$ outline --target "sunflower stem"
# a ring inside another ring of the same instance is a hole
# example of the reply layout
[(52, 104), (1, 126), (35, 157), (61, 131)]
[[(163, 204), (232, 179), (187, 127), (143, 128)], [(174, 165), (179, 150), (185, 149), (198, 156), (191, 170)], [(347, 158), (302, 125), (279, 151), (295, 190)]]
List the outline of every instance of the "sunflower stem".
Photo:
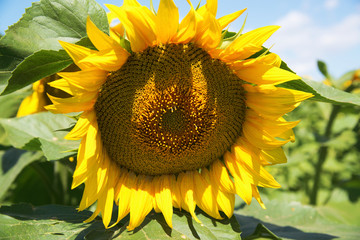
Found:
[[(320, 148), (319, 149), (318, 160), (315, 166), (315, 173), (313, 187), (311, 190), (310, 195), (310, 204), (313, 205), (317, 205), (318, 192), (319, 190), (322, 172), (324, 163), (325, 163), (328, 153), (328, 149), (329, 149), (327, 144), (322, 144)], [(336, 117), (340, 111), (341, 107), (340, 105), (332, 105), (332, 110), (330, 114), (329, 120), (327, 123), (323, 137), (326, 141), (330, 140), (332, 131), (332, 127), (335, 119), (336, 119)], [(353, 84), (343, 91), (347, 92), (351, 92), (354, 88)]]

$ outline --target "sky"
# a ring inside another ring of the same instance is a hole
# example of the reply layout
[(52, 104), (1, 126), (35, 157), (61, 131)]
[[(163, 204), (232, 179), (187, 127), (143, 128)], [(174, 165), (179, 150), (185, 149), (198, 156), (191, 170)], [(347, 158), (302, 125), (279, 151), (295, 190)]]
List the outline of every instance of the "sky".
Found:
[[(246, 12), (236, 21), (230, 25), (230, 31), (239, 31), (247, 14), (247, 18), (244, 33), (259, 27), (271, 25), (278, 25), (282, 27), (263, 45), (271, 48), (272, 52), (277, 53), (298, 75), (308, 77), (319, 81), (323, 79), (317, 68), (317, 59), (321, 60), (327, 63), (329, 71), (334, 77), (339, 77), (348, 71), (360, 68), (360, 0), (237, 0), (219, 0), (217, 18), (241, 9), (247, 8)], [(5, 30), (20, 19), (26, 8), (31, 6), (31, 0), (0, 0), (0, 33), (4, 34)], [(180, 19), (185, 16), (189, 8), (186, 0), (173, 0), (180, 10)], [(96, 0), (107, 10), (103, 3), (113, 4), (120, 6), (123, 0)], [(149, 0), (137, 0), (143, 5), (149, 6)], [(153, 0), (156, 9), (160, 0)], [(198, 0), (192, 0), (195, 7)]]

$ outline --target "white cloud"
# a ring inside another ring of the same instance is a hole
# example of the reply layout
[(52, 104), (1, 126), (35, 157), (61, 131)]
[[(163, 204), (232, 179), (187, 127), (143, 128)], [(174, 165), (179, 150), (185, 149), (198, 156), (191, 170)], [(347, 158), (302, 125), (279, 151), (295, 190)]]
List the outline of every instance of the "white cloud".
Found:
[(325, 26), (321, 26), (305, 13), (298, 11), (292, 11), (276, 22), (276, 24), (282, 27), (269, 39), (267, 47), (275, 43), (275, 44), (272, 50), (284, 58), (295, 71), (302, 75), (314, 75), (316, 72), (316, 59), (326, 59), (335, 56), (343, 51), (348, 51), (355, 47), (360, 45), (360, 14), (356, 14), (348, 15), (335, 25)]
[(332, 10), (336, 8), (339, 4), (339, 0), (326, 0), (324, 4), (325, 9), (330, 10)]

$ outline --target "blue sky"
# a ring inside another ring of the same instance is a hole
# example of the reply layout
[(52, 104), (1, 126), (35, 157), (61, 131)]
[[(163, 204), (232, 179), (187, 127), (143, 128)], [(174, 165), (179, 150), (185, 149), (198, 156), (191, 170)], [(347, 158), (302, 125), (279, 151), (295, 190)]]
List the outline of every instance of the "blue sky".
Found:
[[(248, 15), (245, 30), (245, 32), (260, 27), (268, 25), (280, 25), (281, 27), (267, 42), (265, 46), (269, 47), (273, 45), (272, 51), (280, 55), (283, 60), (287, 62), (289, 66), (301, 76), (310, 76), (317, 81), (323, 79), (317, 69), (316, 63), (317, 59), (321, 59), (327, 63), (330, 73), (337, 77), (350, 70), (360, 68), (360, 0), (266, 0), (219, 0), (218, 17), (228, 14), (240, 9), (247, 8), (246, 12)], [(19, 20), (26, 8), (31, 6), (31, 0), (0, 0), (0, 31), (3, 35), (9, 25), (11, 25)], [(183, 17), (189, 9), (186, 0), (174, 0), (180, 11), (180, 17)], [(239, 30), (244, 20), (245, 14), (230, 26), (230, 30), (234, 31)], [(121, 5), (123, 0), (97, 0), (102, 6), (105, 3)], [(144, 5), (149, 5), (149, 0), (137, 0)], [(154, 6), (158, 5), (159, 0), (154, 0)], [(197, 5), (197, 0), (192, 0), (193, 4)]]

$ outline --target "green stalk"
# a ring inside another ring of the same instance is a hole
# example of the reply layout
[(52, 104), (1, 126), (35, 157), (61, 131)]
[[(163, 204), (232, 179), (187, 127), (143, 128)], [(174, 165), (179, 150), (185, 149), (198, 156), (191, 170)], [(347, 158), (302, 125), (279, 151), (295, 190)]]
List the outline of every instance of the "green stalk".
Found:
[[(317, 205), (317, 200), (318, 192), (320, 185), (320, 179), (322, 172), (323, 166), (327, 157), (328, 151), (328, 146), (326, 145), (322, 145), (319, 149), (318, 161), (317, 162), (315, 167), (315, 171), (314, 182), (313, 187), (310, 193), (310, 204), (313, 205)], [(341, 107), (338, 105), (333, 105), (329, 120), (326, 126), (325, 132), (324, 135), (324, 139), (329, 140), (331, 136), (331, 130), (335, 119)]]
[[(315, 172), (313, 188), (311, 189), (310, 196), (310, 204), (313, 205), (317, 205), (317, 201), (318, 193), (320, 185), (320, 179), (322, 172), (324, 163), (325, 163), (328, 153), (328, 146), (326, 145), (322, 145), (319, 149), (318, 161), (317, 162), (315, 168)], [(342, 106), (338, 105), (332, 105), (332, 110), (330, 115), (329, 120), (326, 126), (324, 136), (323, 136), (326, 141), (330, 140), (331, 135), (332, 131), (332, 127), (335, 119), (339, 112)], [(354, 85), (350, 85), (347, 89), (343, 90), (346, 92), (350, 92), (354, 89)]]

